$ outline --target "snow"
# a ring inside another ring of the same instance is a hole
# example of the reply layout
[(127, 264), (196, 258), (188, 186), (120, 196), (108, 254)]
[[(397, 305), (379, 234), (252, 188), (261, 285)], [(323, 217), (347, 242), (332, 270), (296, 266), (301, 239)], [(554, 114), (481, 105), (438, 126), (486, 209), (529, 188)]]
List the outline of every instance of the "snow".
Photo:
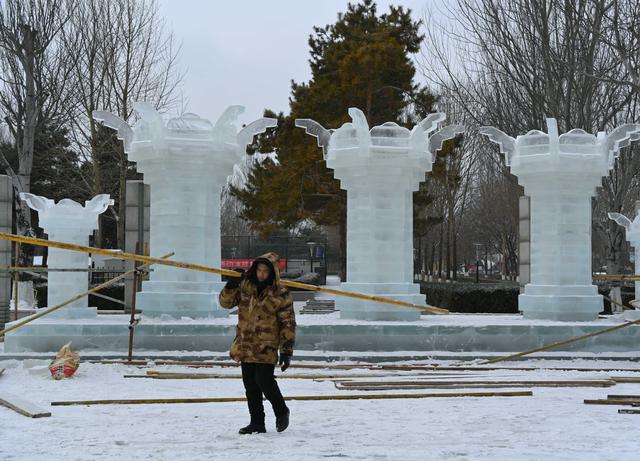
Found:
[[(141, 368), (120, 364), (98, 364), (83, 362), (73, 378), (56, 382), (48, 376), (46, 360), (3, 360), (0, 356), (0, 368), (7, 368), (0, 378), (0, 392), (10, 392), (52, 411), (52, 418), (30, 419), (0, 407), (3, 441), (0, 447), (0, 460), (15, 460), (164, 459), (217, 460), (319, 460), (324, 459), (405, 460), (448, 459), (452, 460), (495, 459), (613, 460), (636, 459), (638, 443), (632, 432), (638, 416), (617, 414), (618, 406), (583, 405), (583, 399), (606, 398), (607, 394), (639, 394), (638, 384), (621, 384), (608, 388), (533, 388), (533, 397), (443, 398), (394, 400), (316, 401), (290, 401), (291, 425), (285, 433), (275, 433), (273, 414), (267, 404), (267, 435), (239, 436), (237, 430), (249, 421), (245, 402), (231, 403), (152, 405), (49, 406), (52, 401), (91, 399), (200, 397), (242, 397), (243, 389), (241, 379), (175, 380), (125, 379), (124, 374), (144, 374), (147, 370), (238, 375), (239, 368), (194, 369), (176, 365)], [(608, 376), (630, 376), (632, 372), (583, 372), (546, 370), (526, 371), (499, 370), (479, 372), (483, 379), (515, 380), (604, 379)], [(279, 379), (284, 396), (346, 394), (359, 392), (337, 390), (330, 380)], [(634, 361), (536, 360), (502, 364), (506, 366), (569, 366), (595, 368), (640, 368)], [(379, 370), (313, 370), (292, 368), (283, 374), (381, 374)], [(453, 392), (449, 390), (401, 391), (402, 392)], [(396, 372), (399, 376), (416, 373)]]

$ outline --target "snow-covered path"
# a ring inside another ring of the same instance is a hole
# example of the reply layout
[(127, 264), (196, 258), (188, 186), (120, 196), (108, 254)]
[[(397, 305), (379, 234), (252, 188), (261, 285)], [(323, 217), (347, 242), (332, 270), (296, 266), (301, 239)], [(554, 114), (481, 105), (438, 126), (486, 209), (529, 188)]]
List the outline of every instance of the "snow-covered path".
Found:
[[(608, 388), (533, 388), (533, 397), (441, 398), (396, 400), (299, 401), (288, 402), (292, 412), (291, 427), (281, 435), (275, 432), (272, 411), (267, 411), (267, 435), (239, 436), (237, 430), (249, 421), (245, 403), (151, 405), (49, 406), (50, 401), (127, 398), (242, 397), (243, 389), (241, 379), (172, 380), (124, 379), (125, 374), (143, 374), (149, 369), (177, 372), (238, 374), (236, 368), (192, 369), (174, 365), (141, 368), (125, 365), (83, 363), (74, 378), (61, 381), (51, 380), (43, 360), (0, 360), (0, 368), (7, 368), (0, 380), (0, 392), (10, 392), (50, 410), (51, 418), (29, 419), (0, 406), (0, 460), (184, 459), (189, 460), (309, 460), (342, 459), (385, 460), (467, 459), (554, 460), (637, 460), (640, 447), (636, 432), (640, 415), (618, 415), (618, 406), (583, 405), (583, 399), (606, 398), (607, 394), (640, 394), (640, 384), (621, 384)], [(608, 376), (640, 376), (632, 372), (510, 371), (481, 372), (482, 379), (555, 379), (604, 379)], [(355, 393), (359, 391), (336, 390), (331, 381), (279, 379), (284, 395), (321, 395)], [(565, 360), (517, 362), (522, 366), (552, 365), (564, 366), (640, 368), (636, 362)], [(287, 373), (376, 374), (381, 372), (290, 369)], [(401, 392), (454, 392), (458, 390), (418, 390)]]

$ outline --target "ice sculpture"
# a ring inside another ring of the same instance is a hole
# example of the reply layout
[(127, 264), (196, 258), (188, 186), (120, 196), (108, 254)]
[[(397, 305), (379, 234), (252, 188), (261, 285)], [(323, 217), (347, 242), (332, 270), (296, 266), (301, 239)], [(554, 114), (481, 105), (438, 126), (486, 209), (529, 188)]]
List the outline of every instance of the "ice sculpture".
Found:
[[(620, 213), (608, 212), (608, 217), (625, 228), (626, 235), (626, 239), (634, 249), (635, 261), (635, 275), (640, 274), (640, 214), (637, 214), (634, 220), (632, 221)], [(633, 312), (627, 311), (625, 313), (625, 317), (630, 320), (640, 319), (640, 281), (635, 281), (635, 299), (630, 302), (635, 308)]]
[[(55, 204), (54, 200), (28, 193), (21, 193), (20, 198), (25, 201), (30, 208), (38, 212), (39, 226), (47, 233), (50, 240), (86, 246), (89, 244), (89, 236), (98, 226), (98, 216), (115, 202), (106, 194), (98, 195), (86, 202), (84, 206), (70, 199), (64, 199)], [(53, 269), (82, 269), (78, 272), (64, 271), (49, 271), (48, 276), (47, 296), (49, 308), (68, 300), (88, 289), (88, 255), (82, 253), (54, 248), (48, 248), (48, 268)], [(50, 314), (51, 318), (75, 319), (96, 317), (96, 309), (88, 307), (88, 298), (84, 297)]]
[[(413, 193), (425, 178), (425, 173), (431, 170), (435, 152), (441, 148), (443, 142), (464, 131), (463, 126), (453, 125), (437, 131), (438, 126), (446, 117), (441, 113), (431, 114), (410, 131), (390, 121), (370, 130), (363, 112), (355, 108), (349, 108), (352, 123), (346, 123), (337, 130), (327, 130), (311, 119), (296, 119), (296, 126), (305, 128), (307, 133), (317, 137), (328, 167), (333, 169), (343, 188), (347, 190), (347, 282), (342, 284), (343, 290), (382, 296), (424, 306), (424, 295), (420, 294), (418, 285), (413, 283)], [(369, 320), (417, 320), (421, 312), (362, 300), (340, 297), (336, 302), (342, 318)]]
[(519, 300), (519, 308), (527, 319), (544, 319), (568, 321), (586, 321), (596, 319), (603, 306), (602, 298), (592, 283), (591, 260), (591, 199), (605, 174), (612, 168), (621, 148), (640, 137), (640, 124), (624, 124), (608, 134), (601, 132), (596, 136), (577, 128), (559, 136), (555, 118), (547, 118), (549, 134), (534, 129), (515, 139), (493, 127), (481, 127), (480, 132), (499, 145), (508, 165), (531, 200), (530, 210), (531, 278)]
[[(174, 260), (215, 267), (221, 266), (220, 219), (220, 193), (235, 165), (241, 161), (247, 145), (251, 143), (254, 136), (277, 124), (275, 119), (260, 118), (238, 131), (234, 123), (244, 110), (242, 106), (229, 106), (215, 124), (190, 113), (169, 120), (166, 124), (159, 113), (149, 103), (134, 103), (134, 108), (141, 118), (132, 129), (121, 119), (107, 112), (94, 112), (94, 118), (117, 130), (131, 161), (137, 162), (137, 171), (144, 173), (144, 182), (150, 185), (151, 194), (150, 217), (150, 250), (155, 257), (175, 251)], [(137, 299), (137, 306), (143, 310), (145, 316), (158, 317), (165, 314), (173, 318), (189, 317), (196, 318), (227, 315), (227, 311), (217, 307), (217, 294), (224, 284), (217, 275), (156, 265), (149, 281), (144, 282)]]

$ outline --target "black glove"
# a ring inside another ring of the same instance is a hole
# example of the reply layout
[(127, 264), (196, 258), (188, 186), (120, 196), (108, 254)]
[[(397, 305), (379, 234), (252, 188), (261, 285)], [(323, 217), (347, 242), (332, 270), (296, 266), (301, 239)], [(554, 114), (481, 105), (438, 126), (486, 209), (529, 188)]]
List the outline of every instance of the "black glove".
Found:
[(235, 272), (241, 273), (241, 277), (229, 277), (224, 288), (231, 289), (233, 289), (238, 288), (242, 280), (244, 279), (245, 271), (244, 269), (236, 269)]
[(278, 364), (281, 365), (281, 371), (284, 372), (290, 365), (291, 358), (291, 354), (280, 353), (279, 362)]

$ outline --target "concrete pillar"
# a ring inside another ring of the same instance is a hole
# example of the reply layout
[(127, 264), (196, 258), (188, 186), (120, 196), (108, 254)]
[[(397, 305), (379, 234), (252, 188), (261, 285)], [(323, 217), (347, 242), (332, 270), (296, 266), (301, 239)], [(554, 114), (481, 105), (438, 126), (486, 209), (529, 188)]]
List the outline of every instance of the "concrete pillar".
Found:
[(530, 219), (530, 198), (526, 195), (519, 198), (519, 243), (518, 247), (519, 251), (518, 255), (519, 269), (518, 273), (519, 275), (518, 279), (521, 293), (523, 293), (525, 285), (530, 282), (530, 258), (531, 254), (530, 241), (531, 224)]
[[(12, 232), (13, 189), (10, 177), (6, 175), (0, 175), (0, 232), (8, 233)], [(4, 328), (4, 324), (13, 319), (13, 315), (10, 311), (11, 285), (11, 272), (0, 272), (0, 329)], [(11, 266), (11, 242), (4, 240), (0, 240), (0, 265)]]
[[(125, 208), (125, 247), (124, 251), (130, 253), (135, 253), (137, 244), (139, 244), (139, 251), (143, 254), (145, 250), (149, 251), (150, 196), (150, 189), (149, 185), (145, 185), (142, 180), (131, 180), (127, 182)], [(125, 310), (130, 312), (133, 290), (133, 276), (130, 276), (125, 279), (125, 289), (124, 294)], [(125, 261), (125, 267), (127, 271), (133, 269), (134, 265), (133, 261)]]

